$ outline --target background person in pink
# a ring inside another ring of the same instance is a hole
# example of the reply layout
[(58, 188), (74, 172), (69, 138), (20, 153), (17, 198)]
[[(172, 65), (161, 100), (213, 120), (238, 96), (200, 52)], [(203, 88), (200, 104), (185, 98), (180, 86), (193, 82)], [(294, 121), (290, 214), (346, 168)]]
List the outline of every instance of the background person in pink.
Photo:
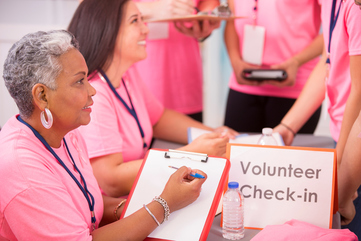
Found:
[[(210, 35), (213, 29), (220, 27), (220, 21), (214, 21), (205, 20), (203, 21), (193, 21), (190, 23), (179, 22), (147, 23), (150, 31), (146, 41), (147, 58), (136, 63), (140, 75), (142, 79), (156, 98), (167, 108), (186, 114), (199, 121), (202, 122), (203, 98), (203, 85), (202, 62), (198, 41)], [(202, 11), (207, 10), (212, 10), (219, 4), (219, 0), (161, 0), (157, 1), (153, 0), (135, 0), (140, 11), (145, 19), (180, 17), (195, 13), (195, 7)]]
[[(0, 176), (1, 180), (0, 191), (0, 240), (143, 240), (158, 226), (154, 219), (162, 222), (165, 216), (165, 208), (156, 201), (145, 200), (149, 212), (144, 208), (126, 218), (119, 220), (116, 216), (124, 207), (117, 208), (124, 200), (101, 195), (88, 158), (85, 143), (77, 128), (90, 122), (91, 107), (93, 103), (92, 97), (96, 92), (87, 79), (88, 70), (84, 58), (78, 50), (78, 43), (70, 33), (62, 30), (57, 31), (39, 32), (26, 35), (12, 46), (5, 62), (3, 76), (9, 92), (18, 106), (20, 114), (13, 117), (5, 124), (0, 134)], [(183, 166), (171, 176), (161, 196), (167, 203), (171, 212), (186, 206), (198, 198), (204, 179), (194, 179), (189, 176), (191, 170)]]
[[(321, 21), (320, 16), (320, 7), (317, 0), (291, 1), (287, 0), (269, 0), (265, 1), (247, 0), (230, 0), (229, 4), (232, 11), (236, 16), (249, 16), (247, 18), (228, 21), (225, 30), (225, 41), (233, 71), (229, 84), (229, 90), (224, 124), (240, 132), (261, 132), (262, 128), (268, 126), (273, 127), (279, 124), (282, 119), (298, 97), (306, 81), (318, 60), (317, 56), (321, 55), (323, 43), (322, 37), (319, 33)], [(244, 69), (267, 68), (282, 69), (287, 72), (288, 78), (282, 82), (270, 81), (257, 82), (244, 79), (241, 75)], [(318, 109), (298, 131), (302, 133), (313, 133), (317, 125), (321, 109), (319, 104)], [(249, 41), (253, 44), (263, 40), (264, 44), (257, 46), (250, 46)], [(259, 50), (262, 55), (256, 59), (253, 58)]]
[[(145, 40), (148, 33), (148, 29), (142, 20), (141, 15), (134, 2), (130, 1), (108, 0), (86, 0), (80, 4), (69, 26), (69, 31), (73, 33), (80, 43), (80, 50), (89, 66), (89, 81), (97, 91), (94, 101), (91, 124), (80, 128), (87, 145), (94, 173), (101, 188), (107, 195), (117, 197), (128, 194), (134, 182), (144, 156), (149, 147), (153, 137), (179, 143), (187, 144), (187, 127), (196, 127), (208, 130), (213, 130), (185, 115), (163, 107), (161, 103), (155, 98), (142, 81), (132, 64), (146, 57)], [(216, 130), (220, 133), (212, 133), (204, 135), (190, 144), (180, 148), (180, 150), (200, 152), (218, 156), (225, 155), (226, 145), (229, 138), (220, 134), (225, 130), (230, 130), (224, 126)], [(237, 133), (231, 130), (230, 137)]]
[[(323, 57), (320, 61), (311, 75), (300, 96), (294, 105), (283, 119), (282, 122), (289, 126), (296, 133), (323, 100), (327, 92), (328, 100), (328, 112), (330, 116), (330, 128), (331, 134), (337, 145), (337, 159), (339, 167), (342, 162), (342, 158), (346, 141), (349, 135), (351, 128), (357, 117), (361, 109), (361, 30), (359, 26), (361, 19), (361, 13), (359, 7), (351, 0), (340, 1), (342, 0), (329, 1), (323, 0), (319, 2), (322, 4), (322, 21), (325, 47)], [(360, 197), (355, 200), (356, 211), (357, 210), (354, 220), (347, 227), (361, 239), (361, 208)], [(291, 144), (293, 140), (293, 135), (282, 127), (278, 126), (274, 129), (281, 134), (286, 144)], [(331, 23), (331, 16), (336, 20), (331, 36), (330, 27)], [(329, 68), (325, 63), (329, 55)], [(331, 10), (334, 5), (334, 11)]]

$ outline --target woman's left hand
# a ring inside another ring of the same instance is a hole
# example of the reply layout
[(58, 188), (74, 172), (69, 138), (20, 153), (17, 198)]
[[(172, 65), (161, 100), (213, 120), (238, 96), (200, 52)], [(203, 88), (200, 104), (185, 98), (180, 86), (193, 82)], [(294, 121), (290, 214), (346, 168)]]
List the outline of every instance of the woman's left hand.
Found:
[(297, 73), (299, 65), (299, 61), (295, 58), (293, 57), (280, 64), (270, 66), (271, 69), (280, 69), (285, 70), (288, 76), (286, 80), (281, 81), (269, 80), (264, 81), (263, 84), (268, 84), (273, 85), (279, 87), (293, 86), (295, 84), (296, 78)]
[(220, 133), (222, 136), (227, 137), (230, 139), (235, 139), (237, 135), (238, 135), (240, 134), (236, 131), (226, 126), (222, 126), (217, 128), (213, 132)]
[(211, 34), (214, 29), (219, 28), (220, 24), (220, 21), (203, 20), (201, 21), (192, 21), (191, 23), (182, 21), (178, 21), (174, 22), (174, 25), (177, 30), (182, 33), (188, 36), (193, 37), (197, 39), (201, 39), (207, 37)]

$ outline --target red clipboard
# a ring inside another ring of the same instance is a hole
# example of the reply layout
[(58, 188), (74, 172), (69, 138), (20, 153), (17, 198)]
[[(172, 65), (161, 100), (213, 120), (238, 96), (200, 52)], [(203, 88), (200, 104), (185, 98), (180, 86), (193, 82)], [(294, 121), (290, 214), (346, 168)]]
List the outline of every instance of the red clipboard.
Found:
[(146, 240), (185, 240), (189, 241), (196, 240), (206, 240), (211, 227), (227, 180), (230, 167), (229, 159), (209, 156), (203, 154), (188, 152), (181, 152), (172, 150), (150, 149), (147, 153), (144, 159), (123, 211), (121, 218), (127, 217), (139, 209), (143, 208), (143, 204), (151, 202), (154, 197), (160, 195), (166, 183), (175, 170), (168, 167), (169, 165), (177, 167), (186, 166), (204, 171), (208, 177), (202, 187), (201, 193), (199, 197), (195, 202), (184, 208), (175, 212), (171, 213), (169, 219), (151, 233)]

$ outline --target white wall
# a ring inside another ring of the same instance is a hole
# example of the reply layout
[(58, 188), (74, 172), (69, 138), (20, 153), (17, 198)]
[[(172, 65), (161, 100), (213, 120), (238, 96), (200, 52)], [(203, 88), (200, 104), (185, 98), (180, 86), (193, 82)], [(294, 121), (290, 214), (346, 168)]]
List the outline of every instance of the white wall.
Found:
[[(78, 0), (0, 0), (0, 76), (2, 76), (3, 68), (3, 64), (9, 49), (14, 42), (18, 40), (27, 33), (41, 30), (60, 29), (66, 29), (69, 22), (78, 4)], [(204, 64), (204, 122), (208, 125), (214, 127), (222, 125), (224, 117), (227, 94), (228, 94), (228, 81), (231, 71), (229, 60), (224, 45), (223, 38), (224, 22), (221, 28), (213, 32), (210, 38), (206, 40), (202, 46), (202, 52)], [(2, 77), (0, 77), (0, 126), (3, 126), (8, 119), (18, 112), (16, 105), (8, 93), (3, 81)], [(320, 135), (329, 135), (328, 118), (324, 108), (322, 117), (315, 134)]]

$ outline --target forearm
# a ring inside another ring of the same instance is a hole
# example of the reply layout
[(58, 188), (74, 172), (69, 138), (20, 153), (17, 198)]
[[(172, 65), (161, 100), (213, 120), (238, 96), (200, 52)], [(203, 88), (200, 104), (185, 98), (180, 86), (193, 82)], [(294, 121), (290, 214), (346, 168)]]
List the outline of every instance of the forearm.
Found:
[(186, 144), (188, 139), (188, 132), (187, 134), (188, 127), (193, 127), (213, 131), (213, 129), (204, 125), (200, 122), (196, 121), (188, 116), (175, 111), (169, 109), (165, 109), (160, 119), (153, 127), (153, 137), (182, 144)]
[(315, 37), (313, 41), (304, 49), (293, 57), (297, 62), (298, 64), (298, 66), (300, 66), (309, 61), (322, 54), (324, 43), (322, 34), (320, 34), (316, 37)]
[(212, 10), (217, 6), (219, 5), (219, 1), (217, 0), (209, 0), (205, 1), (200, 1), (197, 6), (200, 11), (205, 11)]
[(361, 117), (360, 113), (352, 128), (347, 140), (342, 157), (342, 161), (338, 169), (338, 184), (339, 206), (340, 208), (347, 207), (348, 203), (357, 190), (357, 189), (361, 184), (361, 174), (360, 176), (361, 168), (361, 164), (360, 160), (361, 154), (361, 138), (357, 136), (361, 133)]
[(326, 58), (325, 54), (324, 54), (312, 72), (310, 76), (301, 93), (292, 107), (284, 117), (281, 122), (285, 124), (289, 127), (295, 132), (298, 132), (307, 121), (321, 104), (324, 99), (326, 90), (324, 81), (326, 73), (326, 66), (325, 64)]
[(129, 194), (139, 170), (142, 162), (142, 160), (136, 160), (127, 162), (123, 162), (123, 158), (121, 153), (112, 154), (91, 159), (93, 170), (93, 172), (99, 184), (99, 185), (106, 194), (112, 197), (118, 197), (123, 196)]
[[(120, 220), (99, 228), (92, 232), (93, 241), (94, 240), (143, 240), (158, 226), (154, 220), (144, 208), (141, 209), (129, 216)], [(146, 205), (160, 223), (162, 222), (164, 217), (164, 211), (163, 207), (159, 204), (155, 202), (152, 202)]]
[(338, 165), (340, 164), (346, 141), (350, 132), (351, 128), (355, 121), (361, 109), (361, 71), (360, 67), (361, 63), (361, 56), (350, 56), (350, 64), (351, 86), (351, 90), (348, 98), (346, 104), (345, 110), (343, 116), (342, 124), (340, 134), (337, 145), (337, 149)]
[[(235, 29), (234, 21), (227, 21), (224, 33), (224, 37), (225, 43), (229, 57), (233, 67), (234, 67), (234, 64), (242, 60), (239, 47), (239, 38)], [(234, 13), (233, 8), (233, 0), (229, 0), (229, 6), (232, 12)]]
[(118, 205), (123, 199), (110, 197), (110, 196), (103, 195), (103, 203), (104, 207), (102, 220), (101, 221), (100, 226), (103, 226), (113, 222), (117, 221), (121, 215), (122, 212), (124, 208), (125, 203), (124, 203), (118, 208), (116, 213), (118, 218), (115, 217), (114, 210), (116, 210), (116, 209)]

